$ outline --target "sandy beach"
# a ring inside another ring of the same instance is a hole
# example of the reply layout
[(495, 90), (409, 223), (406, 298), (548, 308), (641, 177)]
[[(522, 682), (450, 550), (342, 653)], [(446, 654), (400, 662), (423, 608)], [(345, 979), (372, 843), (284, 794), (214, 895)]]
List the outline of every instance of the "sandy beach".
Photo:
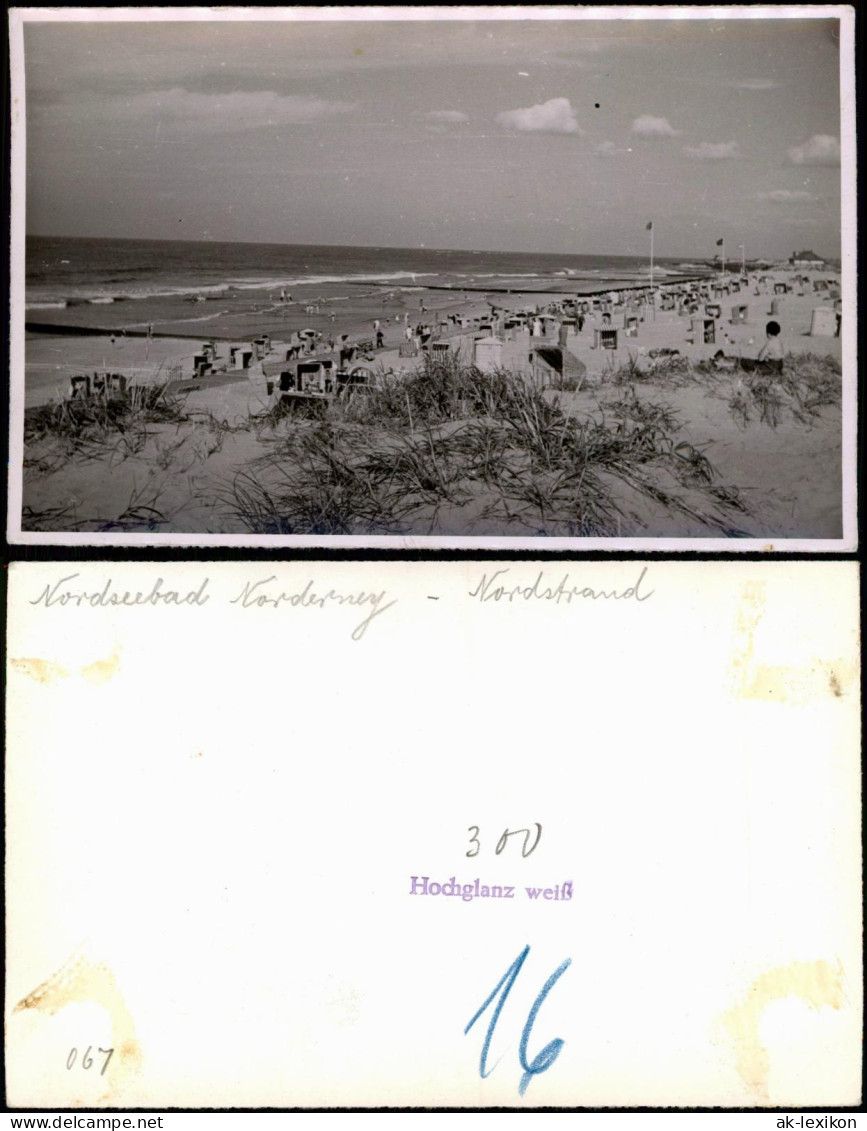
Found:
[[(219, 338), (168, 336), (178, 320), (151, 323), (151, 334), (30, 332), (27, 341), (26, 402), (29, 416), (66, 402), (70, 375), (115, 372), (126, 376), (130, 387), (165, 389), (173, 411), (144, 423), (136, 440), (76, 443), (29, 424), (24, 465), (24, 524), (32, 530), (143, 530), (216, 533), (285, 532), (279, 517), (241, 503), (246, 488), (270, 498), (271, 485), (305, 456), (293, 449), (326, 426), (347, 445), (396, 444), (394, 420), (360, 419), (344, 398), (293, 398), (280, 392), (280, 374), (294, 374), (299, 362), (341, 363), (340, 337), (355, 350), (343, 369), (360, 371), (368, 384), (416, 390), (435, 354), (460, 371), (503, 373), (567, 421), (633, 435), (653, 417), (654, 456), (636, 480), (618, 464), (598, 468), (597, 494), (609, 502), (593, 520), (615, 536), (839, 537), (841, 527), (840, 336), (810, 333), (823, 318), (833, 327), (837, 279), (828, 271), (810, 274), (779, 270), (758, 273), (732, 293), (707, 294), (687, 308), (685, 294), (698, 283), (658, 284), (653, 306), (644, 302), (640, 288), (587, 298), (588, 284), (569, 282), (568, 289), (479, 292), (341, 285), (344, 296), (288, 303), (248, 292), (229, 315), (211, 320)], [(493, 505), (492, 485), (482, 475), (454, 491), (415, 492), (411, 506), (376, 516), (309, 517), (308, 528), (318, 532), (399, 532), (466, 535), (561, 533), (569, 507)], [(778, 321), (788, 370), (824, 364), (820, 404), (806, 385), (762, 385), (761, 399), (737, 359), (757, 357), (770, 320)], [(465, 409), (449, 418), (415, 419), (408, 395), (408, 428), (399, 440), (414, 443), (420, 427), (442, 442), (480, 414)], [(206, 340), (213, 344), (209, 370), (197, 377), (194, 368)], [(616, 348), (602, 348), (603, 331), (617, 330)], [(311, 340), (310, 352), (286, 358), (300, 340)], [(684, 478), (681, 456), (669, 466), (675, 450), (695, 465)], [(249, 318), (248, 335), (230, 333)], [(286, 516), (285, 527), (294, 532), (300, 520)], [(243, 364), (231, 346), (247, 347)], [(375, 326), (382, 332), (382, 346), (375, 349)], [(567, 316), (588, 307), (582, 320)]]

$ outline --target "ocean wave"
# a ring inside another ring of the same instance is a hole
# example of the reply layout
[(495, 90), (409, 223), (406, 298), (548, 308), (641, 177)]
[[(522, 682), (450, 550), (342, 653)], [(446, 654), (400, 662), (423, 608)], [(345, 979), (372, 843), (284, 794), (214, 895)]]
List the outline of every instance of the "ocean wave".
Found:
[(480, 273), (469, 276), (458, 276), (461, 277), (466, 277), (478, 279), (495, 278), (509, 279), (514, 278), (547, 278), (547, 274), (535, 272), (520, 272), (501, 271), (493, 273)]
[(164, 284), (142, 285), (120, 289), (109, 294), (104, 291), (85, 287), (61, 299), (51, 295), (26, 301), (27, 308), (44, 309), (83, 304), (108, 304), (121, 301), (208, 296), (225, 296), (234, 291), (266, 291), (340, 283), (366, 284), (436, 277), (437, 272), (392, 271), (394, 272), (330, 275), (297, 275), (290, 277), (253, 278), (248, 276), (231, 278), (224, 282), (198, 285), (186, 284), (176, 285)]
[[(160, 326), (183, 325), (210, 321), (231, 314), (230, 310), (220, 310), (206, 315), (181, 318), (165, 319), (161, 319), (159, 324)], [(128, 323), (128, 329), (144, 329), (151, 325), (149, 322)]]
[(241, 278), (231, 280), (229, 284), (237, 289), (274, 289), (282, 287), (316, 285), (332, 283), (351, 283), (384, 282), (408, 278), (415, 279), (436, 276), (436, 272), (393, 271), (381, 273), (367, 273), (347, 275), (302, 275), (289, 278), (269, 278), (263, 279)]

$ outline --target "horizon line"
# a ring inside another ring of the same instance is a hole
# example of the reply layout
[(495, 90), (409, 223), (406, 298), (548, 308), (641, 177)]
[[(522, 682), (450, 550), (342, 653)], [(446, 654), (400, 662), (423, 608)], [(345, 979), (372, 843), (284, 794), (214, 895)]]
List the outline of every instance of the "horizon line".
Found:
[[(286, 247), (350, 248), (387, 251), (434, 252), (461, 252), (468, 254), (540, 255), (567, 258), (571, 256), (582, 257), (635, 259), (650, 258), (641, 252), (620, 253), (588, 251), (520, 251), (509, 248), (481, 248), (416, 246), (377, 244), (328, 244), (301, 242), (294, 243), (274, 242), (265, 240), (197, 239), (182, 239), (162, 237), (106, 236), (37, 233), (25, 231), (25, 239), (59, 240), (63, 239), (98, 240), (125, 242), (140, 242), (192, 244), (203, 245), (221, 244), (243, 246)], [(654, 261), (679, 259), (719, 259), (718, 254), (710, 250), (707, 255), (695, 253), (654, 254)], [(779, 261), (782, 256), (750, 255), (747, 260)], [(835, 257), (824, 256), (825, 261), (835, 261)]]

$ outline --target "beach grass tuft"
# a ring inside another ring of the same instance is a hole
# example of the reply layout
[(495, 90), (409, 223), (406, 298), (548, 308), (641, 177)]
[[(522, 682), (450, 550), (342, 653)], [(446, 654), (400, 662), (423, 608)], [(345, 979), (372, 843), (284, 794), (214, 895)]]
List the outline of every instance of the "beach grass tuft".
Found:
[(253, 466), (246, 467), (220, 489), (223, 505), (253, 533), (332, 534), (424, 532), (442, 528), (441, 517), (460, 524), (462, 513), (482, 528), (567, 536), (610, 535), (635, 520), (622, 495), (635, 494), (715, 531), (738, 533), (735, 515), (747, 510), (734, 487), (712, 492), (717, 473), (705, 455), (676, 436), (682, 424), (671, 405), (638, 397), (634, 385), (626, 385), (619, 397), (601, 402), (598, 413), (577, 411), (576, 398), (502, 370), (487, 374), (455, 360), (425, 360), (416, 372), (402, 379), (382, 379), (346, 405), (337, 406), (329, 419), (295, 430)]
[(51, 439), (70, 457), (80, 455), (89, 458), (109, 458), (114, 455), (130, 455), (139, 453), (147, 440), (149, 424), (179, 423), (185, 420), (183, 399), (169, 391), (167, 385), (133, 385), (123, 397), (96, 396), (58, 400), (27, 409), (24, 418), (24, 444), (34, 444)]
[(796, 355), (790, 353), (785, 359), (781, 373), (741, 373), (729, 397), (729, 411), (740, 427), (745, 429), (753, 419), (774, 429), (778, 427), (788, 410), (799, 423), (810, 426), (817, 420), (823, 408), (840, 406), (842, 396), (842, 368), (834, 358), (814, 354)]

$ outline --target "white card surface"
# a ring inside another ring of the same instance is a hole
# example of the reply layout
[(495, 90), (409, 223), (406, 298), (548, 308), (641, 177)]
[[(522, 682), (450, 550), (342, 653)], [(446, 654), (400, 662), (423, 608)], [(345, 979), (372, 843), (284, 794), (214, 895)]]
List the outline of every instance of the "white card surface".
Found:
[(860, 1102), (862, 1004), (857, 564), (837, 562), (17, 563), (10, 568), (8, 647), (6, 1054), (9, 1104), (21, 1107), (251, 1107), (844, 1106)]

